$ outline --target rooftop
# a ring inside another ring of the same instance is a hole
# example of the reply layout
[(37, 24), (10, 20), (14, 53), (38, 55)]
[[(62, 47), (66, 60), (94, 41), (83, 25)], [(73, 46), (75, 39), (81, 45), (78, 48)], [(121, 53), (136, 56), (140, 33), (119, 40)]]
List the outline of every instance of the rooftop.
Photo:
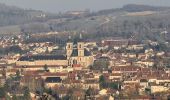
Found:
[(60, 77), (47, 77), (45, 80), (45, 82), (50, 83), (60, 83), (62, 81)]
[(62, 55), (33, 55), (29, 56), (23, 56), (18, 59), (18, 61), (28, 61), (41, 60), (65, 60), (68, 58), (66, 56)]
[[(70, 56), (76, 57), (74, 56), (78, 56), (78, 49), (73, 49), (72, 55)], [(84, 49), (84, 56), (90, 56), (92, 54), (86, 49)]]

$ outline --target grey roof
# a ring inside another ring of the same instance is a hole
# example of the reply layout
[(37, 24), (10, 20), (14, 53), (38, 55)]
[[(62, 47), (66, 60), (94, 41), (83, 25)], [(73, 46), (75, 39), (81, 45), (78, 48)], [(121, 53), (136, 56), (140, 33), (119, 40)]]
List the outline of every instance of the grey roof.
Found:
[[(73, 51), (71, 55), (73, 57), (74, 57), (78, 56), (78, 49), (73, 49)], [(84, 49), (84, 56), (90, 56), (92, 54), (86, 49)]]
[(73, 51), (71, 55), (73, 57), (79, 56), (78, 55), (78, 49), (73, 49)]
[(55, 55), (65, 55), (66, 54), (66, 50), (53, 50), (51, 53)]
[(17, 61), (28, 61), (41, 60), (65, 60), (68, 58), (66, 56), (62, 55), (33, 55), (31, 56), (23, 56)]
[(110, 58), (105, 56), (101, 56), (101, 57), (97, 59), (99, 60), (112, 60)]
[(91, 54), (86, 48), (84, 51), (85, 56), (91, 56)]
[(59, 77), (47, 77), (45, 80), (45, 82), (50, 83), (59, 83), (63, 80)]

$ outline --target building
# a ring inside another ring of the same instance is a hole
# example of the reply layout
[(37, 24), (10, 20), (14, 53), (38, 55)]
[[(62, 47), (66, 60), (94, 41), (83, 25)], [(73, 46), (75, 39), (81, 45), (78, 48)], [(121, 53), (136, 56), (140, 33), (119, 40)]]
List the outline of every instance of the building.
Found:
[(82, 66), (82, 67), (86, 68), (91, 65), (93, 64), (94, 60), (94, 59), (90, 51), (88, 51), (87, 47), (86, 49), (84, 45), (85, 43), (83, 41), (81, 33), (80, 36), (79, 40), (75, 43), (72, 41), (71, 42), (71, 38), (70, 36), (66, 45), (66, 54), (62, 55), (28, 55), (20, 57), (16, 62), (16, 66), (45, 66), (43, 65), (51, 66), (55, 66), (53, 65), (60, 66), (68, 66), (72, 67), (72, 66), (77, 64)]

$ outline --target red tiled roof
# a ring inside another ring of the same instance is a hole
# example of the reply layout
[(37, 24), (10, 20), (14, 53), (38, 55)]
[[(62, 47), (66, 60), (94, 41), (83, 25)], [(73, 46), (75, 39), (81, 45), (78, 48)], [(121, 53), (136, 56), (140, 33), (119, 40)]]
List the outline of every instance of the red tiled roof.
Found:
[(81, 64), (73, 64), (73, 67), (82, 67)]

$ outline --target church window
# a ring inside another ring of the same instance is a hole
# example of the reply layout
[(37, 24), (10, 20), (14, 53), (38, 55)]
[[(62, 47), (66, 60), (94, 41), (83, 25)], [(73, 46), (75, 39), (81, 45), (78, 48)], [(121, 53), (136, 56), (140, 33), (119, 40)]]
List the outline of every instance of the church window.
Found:
[(68, 48), (72, 48), (71, 47), (69, 43)]
[(77, 64), (77, 60), (74, 59), (73, 62), (73, 64)]

